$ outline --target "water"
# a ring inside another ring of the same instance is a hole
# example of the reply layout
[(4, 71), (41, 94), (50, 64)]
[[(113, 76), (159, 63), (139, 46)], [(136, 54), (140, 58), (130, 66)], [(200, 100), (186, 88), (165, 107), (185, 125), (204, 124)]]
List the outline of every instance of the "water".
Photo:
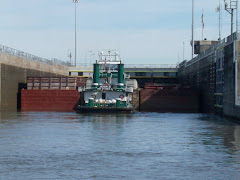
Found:
[(128, 180), (140, 179), (240, 179), (240, 126), (227, 120), (212, 116), (199, 114), (170, 114), (146, 113), (124, 114), (93, 114), (86, 115), (74, 113), (13, 113), (11, 114), (1, 114), (0, 127), (0, 179), (101, 179), (130, 179)]

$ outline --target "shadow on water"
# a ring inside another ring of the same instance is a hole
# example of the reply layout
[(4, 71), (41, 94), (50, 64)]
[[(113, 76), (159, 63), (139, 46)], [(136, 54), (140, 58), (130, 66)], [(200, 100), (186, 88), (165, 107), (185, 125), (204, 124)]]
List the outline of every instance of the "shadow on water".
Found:
[(223, 117), (212, 114), (204, 114), (196, 119), (206, 123), (205, 126), (207, 127), (202, 127), (203, 131), (201, 131), (198, 133), (196, 138), (200, 138), (204, 136), (207, 136), (208, 138), (202, 140), (203, 144), (207, 145), (211, 145), (215, 144), (220, 140), (222, 140), (222, 145), (227, 148), (229, 154), (239, 154), (240, 156), (240, 126), (239, 122), (236, 122), (236, 120), (228, 117)]
[(0, 123), (3, 123), (7, 121), (11, 121), (18, 120), (22, 118), (23, 118), (23, 119), (29, 115), (25, 114), (24, 114), (20, 112), (0, 112)]
[(234, 125), (240, 125), (240, 120), (237, 120), (233, 118), (229, 117), (220, 116), (215, 114), (201, 114), (201, 116), (197, 119), (204, 121), (214, 122), (219, 124)]

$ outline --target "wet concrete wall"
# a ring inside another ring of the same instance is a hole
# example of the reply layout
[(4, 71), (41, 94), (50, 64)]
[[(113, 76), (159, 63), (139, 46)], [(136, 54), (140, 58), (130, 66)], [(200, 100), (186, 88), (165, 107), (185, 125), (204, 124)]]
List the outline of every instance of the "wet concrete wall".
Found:
[(198, 91), (200, 99), (200, 112), (207, 113), (213, 113), (215, 110), (214, 106), (215, 102), (214, 95), (215, 91), (215, 87), (216, 75), (215, 77), (216, 71), (215, 67), (216, 65), (215, 60), (213, 54), (209, 54), (211, 55), (204, 57), (200, 60), (196, 62), (191, 65), (182, 67), (179, 68), (179, 83), (183, 85), (189, 85), (194, 87), (194, 89)]
[(17, 97), (18, 93), (19, 85), (22, 84), (26, 83), (27, 76), (53, 77), (64, 76), (68, 76), (68, 67), (63, 66), (59, 65), (49, 65), (36, 62), (21, 58), (6, 54), (2, 53), (0, 53), (0, 111), (17, 111)]
[[(240, 119), (240, 105), (236, 105), (235, 98), (236, 94), (235, 93), (235, 82), (238, 87), (239, 90), (240, 86), (240, 78), (239, 74), (240, 70), (240, 58), (239, 54), (240, 50), (240, 41), (235, 41), (235, 46), (233, 43), (225, 47), (224, 52), (225, 52), (224, 65), (224, 86), (223, 105), (223, 114), (227, 116), (229, 116)], [(238, 66), (237, 69), (236, 69), (235, 68), (236, 62), (234, 60), (234, 56), (236, 58)], [(235, 70), (236, 70), (238, 75), (237, 79), (235, 77)], [(233, 49), (235, 48), (235, 56), (234, 55), (234, 53)], [(236, 81), (236, 79), (237, 80), (237, 84)]]
[[(240, 56), (240, 40), (232, 40), (230, 36), (223, 44), (218, 47), (213, 48), (209, 51), (207, 55), (203, 54), (196, 62), (194, 59), (187, 63), (183, 62), (183, 64), (179, 69), (179, 81), (181, 84), (194, 86), (193, 87), (200, 92), (200, 100), (201, 112), (210, 113), (218, 113), (235, 118), (240, 119)], [(224, 48), (223, 79), (223, 91), (222, 96), (223, 102), (221, 106), (217, 106), (215, 101), (216, 87), (216, 60), (218, 60), (217, 53), (217, 49)]]

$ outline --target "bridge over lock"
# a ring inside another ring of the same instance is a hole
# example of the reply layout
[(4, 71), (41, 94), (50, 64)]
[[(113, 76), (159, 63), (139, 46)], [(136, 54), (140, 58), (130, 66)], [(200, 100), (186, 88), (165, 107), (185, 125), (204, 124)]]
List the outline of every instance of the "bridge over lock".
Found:
[[(155, 84), (153, 83), (162, 84), (160, 83), (167, 84), (177, 84), (178, 82), (177, 78), (178, 74), (178, 66), (175, 64), (125, 64), (125, 73), (130, 76), (131, 79), (136, 79), (139, 85), (139, 87), (143, 88), (144, 84), (148, 83)], [(69, 70), (69, 76), (77, 77), (80, 79), (88, 78), (93, 76), (93, 67), (89, 64), (78, 64), (77, 67), (70, 67)]]

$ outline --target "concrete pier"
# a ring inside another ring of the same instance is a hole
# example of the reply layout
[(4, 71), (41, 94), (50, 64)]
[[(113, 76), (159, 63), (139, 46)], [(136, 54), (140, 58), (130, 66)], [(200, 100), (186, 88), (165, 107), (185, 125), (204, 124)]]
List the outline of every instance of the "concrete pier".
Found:
[(240, 119), (240, 64), (240, 33), (235, 33), (220, 41), (191, 60), (182, 62), (179, 66), (179, 81), (181, 84), (193, 86), (201, 95), (201, 112), (219, 113), (225, 116), (229, 116), (235, 118)]
[(223, 114), (227, 116), (239, 118), (240, 120), (240, 103), (239, 99), (240, 95), (240, 40), (236, 41), (235, 41), (227, 46), (226, 46), (225, 50), (224, 69), (224, 84), (223, 103)]
[(45, 63), (38, 60), (34, 61), (33, 59), (28, 58), (28, 54), (20, 58), (19, 51), (17, 56), (13, 53), (17, 51), (9, 51), (4, 52), (0, 49), (0, 86), (0, 111), (17, 111), (17, 95), (19, 91), (19, 88), (21, 88), (21, 84), (25, 84), (28, 76), (37, 76), (42, 77), (44, 76), (51, 77), (68, 76), (69, 72), (69, 68), (63, 65), (54, 63), (50, 64)]

